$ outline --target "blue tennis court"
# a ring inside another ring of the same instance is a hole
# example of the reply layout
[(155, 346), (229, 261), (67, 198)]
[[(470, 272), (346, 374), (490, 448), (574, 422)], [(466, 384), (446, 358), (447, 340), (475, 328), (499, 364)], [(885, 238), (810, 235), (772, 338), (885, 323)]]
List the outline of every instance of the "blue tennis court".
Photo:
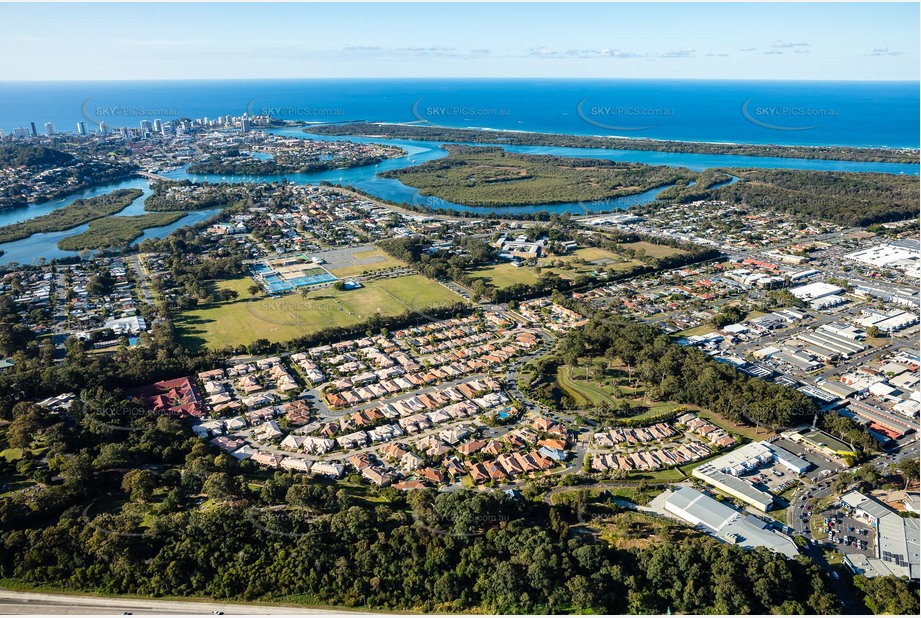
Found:
[(337, 279), (333, 275), (324, 272), (324, 273), (315, 275), (296, 277), (288, 279), (289, 283), (296, 287), (301, 287), (334, 281)]
[(263, 280), (269, 292), (274, 293), (293, 290), (294, 286), (287, 282), (282, 280), (276, 275), (264, 275)]

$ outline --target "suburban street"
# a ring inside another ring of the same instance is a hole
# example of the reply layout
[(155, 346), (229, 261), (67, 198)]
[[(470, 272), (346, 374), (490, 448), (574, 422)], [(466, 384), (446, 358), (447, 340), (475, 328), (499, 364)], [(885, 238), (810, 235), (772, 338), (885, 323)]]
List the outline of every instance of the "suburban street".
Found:
[(131, 255), (130, 260), (135, 270), (138, 286), (143, 296), (143, 299), (149, 304), (153, 304), (153, 297), (149, 289), (147, 281), (147, 277), (144, 272), (140, 261), (138, 255)]

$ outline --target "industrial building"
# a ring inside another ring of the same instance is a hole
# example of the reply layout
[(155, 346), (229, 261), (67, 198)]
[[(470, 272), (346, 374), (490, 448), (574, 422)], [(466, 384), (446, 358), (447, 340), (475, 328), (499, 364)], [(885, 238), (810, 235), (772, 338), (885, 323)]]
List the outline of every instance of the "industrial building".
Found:
[(797, 474), (802, 474), (809, 470), (812, 466), (810, 462), (774, 444), (768, 445), (775, 457), (775, 461), (782, 466)]
[(774, 353), (771, 358), (785, 364), (798, 369), (804, 372), (810, 372), (818, 369), (822, 367), (822, 363), (814, 359), (813, 357), (789, 348), (784, 348), (785, 351)]
[(884, 434), (893, 439), (898, 439), (915, 430), (915, 425), (912, 419), (896, 415), (877, 407), (858, 402), (851, 402), (844, 413), (849, 416), (854, 417), (866, 424), (871, 428)]
[(789, 289), (790, 293), (801, 300), (809, 302), (826, 296), (837, 295), (844, 291), (842, 288), (831, 284), (821, 282), (817, 282)]
[(719, 490), (739, 499), (763, 511), (769, 510), (773, 503), (773, 496), (768, 492), (758, 489), (748, 481), (738, 478), (765, 465), (775, 463), (796, 474), (803, 474), (813, 465), (809, 462), (778, 446), (766, 441), (746, 444), (693, 470), (692, 474)]
[(857, 390), (840, 382), (825, 380), (817, 384), (818, 388), (834, 396), (839, 399), (845, 399), (855, 394)]
[(769, 493), (755, 488), (751, 483), (731, 475), (724, 473), (711, 462), (696, 467), (692, 472), (693, 476), (702, 480), (722, 492), (739, 499), (764, 512), (768, 511), (773, 504), (773, 496)]
[(852, 446), (838, 439), (823, 431), (805, 426), (796, 431), (785, 432), (782, 436), (795, 442), (803, 443), (830, 458), (841, 461), (840, 459), (843, 454), (855, 454)]
[(915, 518), (903, 518), (896, 512), (877, 500), (859, 492), (853, 491), (841, 497), (841, 502), (854, 509), (855, 517), (866, 521), (877, 531), (876, 558), (866, 558), (845, 554), (845, 562), (856, 573), (861, 573), (868, 577), (887, 575), (905, 576), (914, 579), (919, 579), (921, 564), (919, 556), (919, 520)]
[(847, 299), (840, 295), (832, 294), (810, 301), (810, 308), (817, 311), (842, 305), (848, 302)]
[(858, 324), (866, 328), (874, 327), (884, 332), (890, 333), (899, 331), (914, 325), (920, 321), (916, 312), (911, 313), (900, 310), (894, 310), (887, 312), (865, 309), (863, 309), (861, 318), (855, 320)]
[(878, 245), (874, 247), (846, 255), (846, 257), (867, 265), (888, 268), (894, 268), (902, 271), (908, 276), (915, 278), (921, 278), (921, 253), (918, 249), (916, 240), (907, 246), (896, 243)]
[(850, 338), (836, 334), (828, 330), (824, 330), (821, 328), (814, 331), (806, 331), (796, 334), (795, 339), (801, 341), (811, 349), (819, 350), (826, 356), (830, 358), (838, 358), (836, 357), (848, 358), (853, 355), (866, 350), (868, 346), (862, 343)]
[(748, 549), (763, 547), (790, 558), (795, 558), (798, 553), (795, 543), (788, 537), (771, 529), (768, 524), (751, 515), (740, 512), (690, 487), (683, 487), (670, 494), (665, 502), (664, 510), (694, 526), (724, 541)]

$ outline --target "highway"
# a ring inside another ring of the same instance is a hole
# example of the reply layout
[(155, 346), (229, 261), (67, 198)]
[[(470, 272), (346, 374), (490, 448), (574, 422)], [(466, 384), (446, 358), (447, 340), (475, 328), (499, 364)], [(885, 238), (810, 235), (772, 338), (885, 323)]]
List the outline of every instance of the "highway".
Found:
[(149, 599), (98, 597), (0, 590), (0, 614), (7, 615), (39, 614), (58, 615), (94, 615), (98, 614), (117, 615), (126, 614), (207, 615), (222, 613), (228, 615), (267, 614), (314, 614), (357, 613), (349, 611), (326, 609), (264, 605), (255, 605), (189, 601), (169, 601)]

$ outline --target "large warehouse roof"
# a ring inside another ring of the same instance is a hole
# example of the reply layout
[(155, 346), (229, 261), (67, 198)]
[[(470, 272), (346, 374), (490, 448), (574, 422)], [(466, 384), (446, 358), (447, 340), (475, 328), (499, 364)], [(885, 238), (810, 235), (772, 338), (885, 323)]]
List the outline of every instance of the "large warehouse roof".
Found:
[(791, 558), (795, 557), (798, 553), (795, 543), (789, 538), (770, 529), (768, 524), (755, 517), (738, 511), (690, 487), (682, 487), (673, 493), (666, 499), (665, 510), (696, 526), (703, 526), (706, 531), (723, 540), (746, 548), (763, 547)]

